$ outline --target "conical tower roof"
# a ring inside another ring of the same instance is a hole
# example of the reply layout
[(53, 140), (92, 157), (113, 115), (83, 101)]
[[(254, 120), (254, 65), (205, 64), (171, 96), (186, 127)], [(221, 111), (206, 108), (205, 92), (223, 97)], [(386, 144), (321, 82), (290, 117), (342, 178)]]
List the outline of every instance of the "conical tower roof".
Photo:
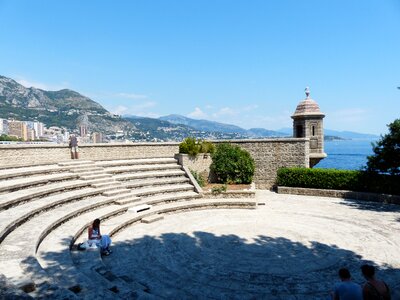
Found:
[(302, 100), (297, 106), (295, 111), (291, 118), (293, 118), (305, 116), (319, 116), (323, 117), (325, 116), (320, 110), (319, 106), (317, 102), (310, 98), (310, 91), (308, 87), (305, 89), (306, 99)]

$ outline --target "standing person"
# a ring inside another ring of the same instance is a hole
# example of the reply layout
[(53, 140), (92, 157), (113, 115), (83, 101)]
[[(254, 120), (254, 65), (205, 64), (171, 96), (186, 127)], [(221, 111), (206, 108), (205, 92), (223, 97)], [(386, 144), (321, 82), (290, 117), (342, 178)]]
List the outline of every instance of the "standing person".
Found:
[(88, 229), (88, 240), (89, 246), (95, 245), (98, 247), (100, 247), (102, 255), (104, 255), (108, 256), (112, 252), (109, 248), (111, 243), (111, 238), (107, 235), (101, 235), (100, 230), (100, 219), (95, 219), (92, 224)]
[(71, 134), (69, 140), (69, 146), (71, 153), (71, 159), (78, 159), (78, 140), (76, 136), (77, 135)]
[(362, 273), (366, 280), (367, 280), (362, 289), (364, 300), (390, 300), (391, 298), (389, 287), (387, 285), (384, 281), (376, 279), (375, 276), (375, 267), (371, 265), (365, 264), (361, 268)]
[(363, 299), (361, 286), (359, 284), (355, 283), (351, 280), (351, 276), (349, 270), (346, 268), (341, 268), (338, 273), (339, 277), (341, 281), (340, 283), (335, 284), (333, 293), (332, 294), (332, 299), (335, 300), (361, 300)]

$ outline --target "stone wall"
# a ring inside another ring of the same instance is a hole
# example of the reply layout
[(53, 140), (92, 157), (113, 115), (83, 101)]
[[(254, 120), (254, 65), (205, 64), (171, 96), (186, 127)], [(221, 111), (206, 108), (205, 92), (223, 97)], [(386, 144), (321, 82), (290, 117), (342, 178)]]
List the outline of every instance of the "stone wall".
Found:
[(250, 140), (240, 140), (230, 141), (232, 144), (237, 145), (249, 152), (255, 161), (256, 166), (255, 175), (253, 179), (258, 189), (270, 189), (275, 183), (277, 170), (281, 167), (309, 167), (309, 139), (303, 138), (287, 138), (283, 139), (272, 139)]
[[(309, 167), (309, 139), (303, 138), (287, 138), (282, 139), (242, 140), (228, 141), (231, 143), (239, 146), (249, 151), (256, 164), (256, 169), (254, 179), (257, 188), (271, 188), (275, 181), (277, 168), (297, 166)], [(151, 157), (173, 157), (179, 150), (179, 143), (128, 143), (124, 144), (92, 144), (79, 146), (79, 156), (81, 160), (110, 160), (140, 158)], [(70, 159), (70, 155), (68, 147), (64, 145), (56, 145), (41, 144), (37, 145), (0, 145), (0, 168), (7, 168), (17, 166), (24, 166), (56, 163)], [(200, 168), (204, 168), (203, 162), (192, 161), (193, 165), (197, 165)], [(208, 156), (206, 165), (210, 163), (210, 159)], [(215, 141), (215, 143), (219, 143), (223, 141)]]
[(211, 180), (210, 173), (210, 166), (212, 162), (212, 159), (210, 154), (206, 153), (205, 153), (200, 154), (195, 156), (191, 156), (187, 154), (176, 154), (175, 157), (180, 165), (185, 166), (189, 168), (189, 170), (193, 170), (195, 171), (206, 180)]
[[(309, 167), (309, 140), (304, 138), (289, 138), (285, 139), (273, 139), (251, 140), (239, 140), (227, 141), (248, 151), (255, 161), (256, 166), (255, 173), (253, 180), (256, 184), (256, 188), (265, 188), (270, 189), (275, 183), (277, 170), (281, 167)], [(184, 154), (179, 154), (176, 157), (181, 165), (183, 165), (197, 172), (202, 175), (206, 174), (205, 178), (210, 178), (209, 174), (210, 170), (210, 165), (212, 161), (210, 155), (201, 154), (195, 157)], [(217, 144), (225, 141), (212, 141)]]
[[(153, 157), (173, 157), (179, 150), (179, 143), (134, 143), (116, 144), (91, 144), (79, 146), (79, 158), (82, 160), (110, 160)], [(0, 168), (46, 164), (56, 163), (70, 159), (70, 155), (69, 148), (65, 145), (50, 145), (46, 144), (28, 145), (16, 144), (18, 145), (0, 145)]]

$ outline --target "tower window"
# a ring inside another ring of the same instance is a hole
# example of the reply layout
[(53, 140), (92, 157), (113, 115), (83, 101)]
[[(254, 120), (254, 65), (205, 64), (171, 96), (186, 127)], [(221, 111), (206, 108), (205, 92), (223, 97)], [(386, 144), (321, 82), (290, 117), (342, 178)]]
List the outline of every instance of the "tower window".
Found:
[(301, 125), (297, 125), (296, 128), (296, 137), (299, 138), (304, 137), (303, 132), (303, 126)]
[(312, 136), (315, 136), (315, 127), (313, 124), (312, 129)]

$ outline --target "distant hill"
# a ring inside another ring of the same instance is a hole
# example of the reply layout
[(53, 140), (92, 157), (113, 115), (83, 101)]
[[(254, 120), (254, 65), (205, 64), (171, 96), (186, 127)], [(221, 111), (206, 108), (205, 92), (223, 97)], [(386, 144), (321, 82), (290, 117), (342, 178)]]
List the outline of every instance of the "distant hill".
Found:
[(291, 133), (289, 134), (281, 132), (270, 130), (269, 130), (262, 128), (252, 128), (247, 130), (247, 133), (255, 137), (284, 137), (291, 136)]
[(58, 91), (47, 91), (33, 87), (27, 88), (18, 83), (12, 79), (0, 75), (0, 118), (21, 120), (28, 121), (39, 121), (44, 123), (48, 126), (53, 126), (64, 127), (70, 130), (76, 129), (78, 119), (86, 114), (89, 121), (89, 128), (93, 131), (98, 131), (106, 133), (110, 133), (120, 130), (129, 131), (134, 129), (133, 125), (119, 117), (112, 114), (105, 109), (98, 103), (72, 90), (66, 89)]
[(173, 114), (171, 115), (163, 116), (158, 119), (162, 120), (167, 121), (174, 124), (179, 124), (186, 125), (201, 131), (215, 132), (228, 133), (237, 133), (250, 138), (274, 137), (278, 137), (287, 136), (287, 134), (280, 132), (265, 129), (261, 128), (254, 128), (247, 130), (235, 125), (221, 123), (213, 121), (192, 119), (181, 115)]
[(192, 136), (196, 136), (196, 130), (188, 126), (179, 124), (173, 124), (167, 121), (151, 118), (136, 116), (124, 116), (124, 119), (128, 121), (134, 125), (135, 129), (129, 136), (132, 140), (147, 140), (180, 141), (187, 137)]
[[(361, 133), (349, 131), (339, 131), (327, 129), (324, 129), (324, 135), (326, 136), (330, 136), (342, 139), (376, 139), (380, 137), (378, 135)], [(292, 134), (293, 130), (292, 128), (283, 128), (278, 131), (283, 132), (288, 134)]]
[(172, 115), (163, 116), (158, 119), (162, 120), (167, 121), (174, 124), (181, 124), (189, 126), (194, 128), (198, 130), (213, 132), (232, 133), (234, 132), (243, 134), (246, 133), (246, 130), (235, 125), (225, 124), (217, 122), (205, 120), (201, 120), (193, 119), (180, 115), (174, 114), (170, 114)]

